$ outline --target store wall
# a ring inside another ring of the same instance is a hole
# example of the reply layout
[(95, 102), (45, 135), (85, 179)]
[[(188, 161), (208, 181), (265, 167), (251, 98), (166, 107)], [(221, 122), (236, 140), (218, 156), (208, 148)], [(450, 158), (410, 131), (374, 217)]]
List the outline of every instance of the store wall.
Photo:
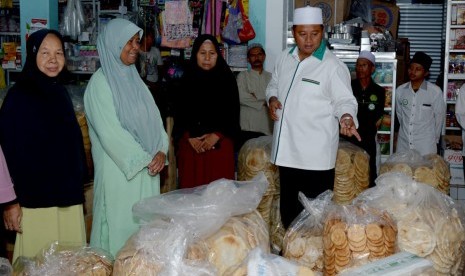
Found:
[(285, 47), (284, 38), (284, 28), (283, 28), (285, 20), (283, 15), (286, 11), (284, 9), (287, 5), (287, 0), (284, 1), (280, 0), (249, 0), (249, 17), (256, 33), (256, 37), (248, 43), (261, 43), (265, 48), (267, 56), (265, 63), (265, 70), (272, 71), (277, 57)]
[(285, 35), (284, 30), (287, 25), (286, 20), (287, 22), (287, 15), (285, 19), (283, 14), (287, 13), (287, 0), (250, 0), (253, 1), (262, 3), (266, 7), (263, 8), (266, 12), (264, 21), (266, 25), (265, 34), (265, 48), (267, 52), (267, 57), (265, 65), (265, 70), (272, 72), (277, 56), (284, 50), (285, 46)]
[[(21, 44), (21, 51), (22, 57), (26, 57), (26, 39), (28, 34), (32, 32), (35, 28), (41, 28), (43, 23), (47, 28), (58, 30), (58, 0), (34, 0), (34, 4), (31, 4), (31, 0), (20, 0), (20, 22)], [(22, 59), (23, 66), (26, 58), (22, 58)]]

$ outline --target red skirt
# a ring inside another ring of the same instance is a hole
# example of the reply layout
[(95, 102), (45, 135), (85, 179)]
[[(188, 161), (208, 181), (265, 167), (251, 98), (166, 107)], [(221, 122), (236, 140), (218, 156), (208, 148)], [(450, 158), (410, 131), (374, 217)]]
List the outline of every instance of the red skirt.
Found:
[(205, 184), (208, 184), (213, 181), (221, 178), (234, 179), (235, 168), (234, 151), (233, 141), (225, 136), (220, 140), (219, 147), (217, 146), (213, 149), (203, 153), (196, 153), (189, 143), (187, 135), (184, 135), (179, 142), (179, 147), (177, 153), (178, 179), (180, 188), (190, 188)]

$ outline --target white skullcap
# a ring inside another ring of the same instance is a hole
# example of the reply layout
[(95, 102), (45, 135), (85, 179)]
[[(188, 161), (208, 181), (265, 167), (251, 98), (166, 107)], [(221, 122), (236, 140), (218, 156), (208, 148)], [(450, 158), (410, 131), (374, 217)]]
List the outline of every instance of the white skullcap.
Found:
[(369, 60), (374, 66), (375, 64), (375, 56), (369, 51), (361, 51), (358, 58), (363, 58)]
[(302, 8), (298, 8), (294, 10), (293, 25), (319, 25), (323, 24), (322, 10), (317, 7), (313, 7), (307, 6)]

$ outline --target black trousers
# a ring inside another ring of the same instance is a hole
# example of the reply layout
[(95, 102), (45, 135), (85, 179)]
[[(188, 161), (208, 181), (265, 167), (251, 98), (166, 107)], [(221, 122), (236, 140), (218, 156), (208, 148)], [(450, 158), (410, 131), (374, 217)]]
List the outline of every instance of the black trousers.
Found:
[(301, 213), (304, 208), (298, 199), (298, 195), (299, 191), (303, 192), (307, 198), (315, 198), (322, 193), (329, 189), (332, 190), (334, 186), (335, 171), (334, 169), (321, 171), (304, 170), (279, 166), (280, 178), (280, 210), (282, 222), (286, 230), (296, 217)]

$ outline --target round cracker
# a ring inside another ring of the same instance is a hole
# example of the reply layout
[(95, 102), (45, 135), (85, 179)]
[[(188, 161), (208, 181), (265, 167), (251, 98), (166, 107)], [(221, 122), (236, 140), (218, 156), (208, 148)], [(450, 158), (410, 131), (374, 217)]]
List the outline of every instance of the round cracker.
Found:
[(378, 225), (373, 223), (369, 223), (365, 228), (365, 232), (368, 240), (372, 242), (374, 242), (379, 241), (383, 239), (383, 233), (381, 227)]
[(393, 172), (401, 172), (405, 174), (410, 177), (414, 176), (411, 168), (408, 164), (404, 163), (396, 163), (398, 164), (394, 164), (391, 170)]

